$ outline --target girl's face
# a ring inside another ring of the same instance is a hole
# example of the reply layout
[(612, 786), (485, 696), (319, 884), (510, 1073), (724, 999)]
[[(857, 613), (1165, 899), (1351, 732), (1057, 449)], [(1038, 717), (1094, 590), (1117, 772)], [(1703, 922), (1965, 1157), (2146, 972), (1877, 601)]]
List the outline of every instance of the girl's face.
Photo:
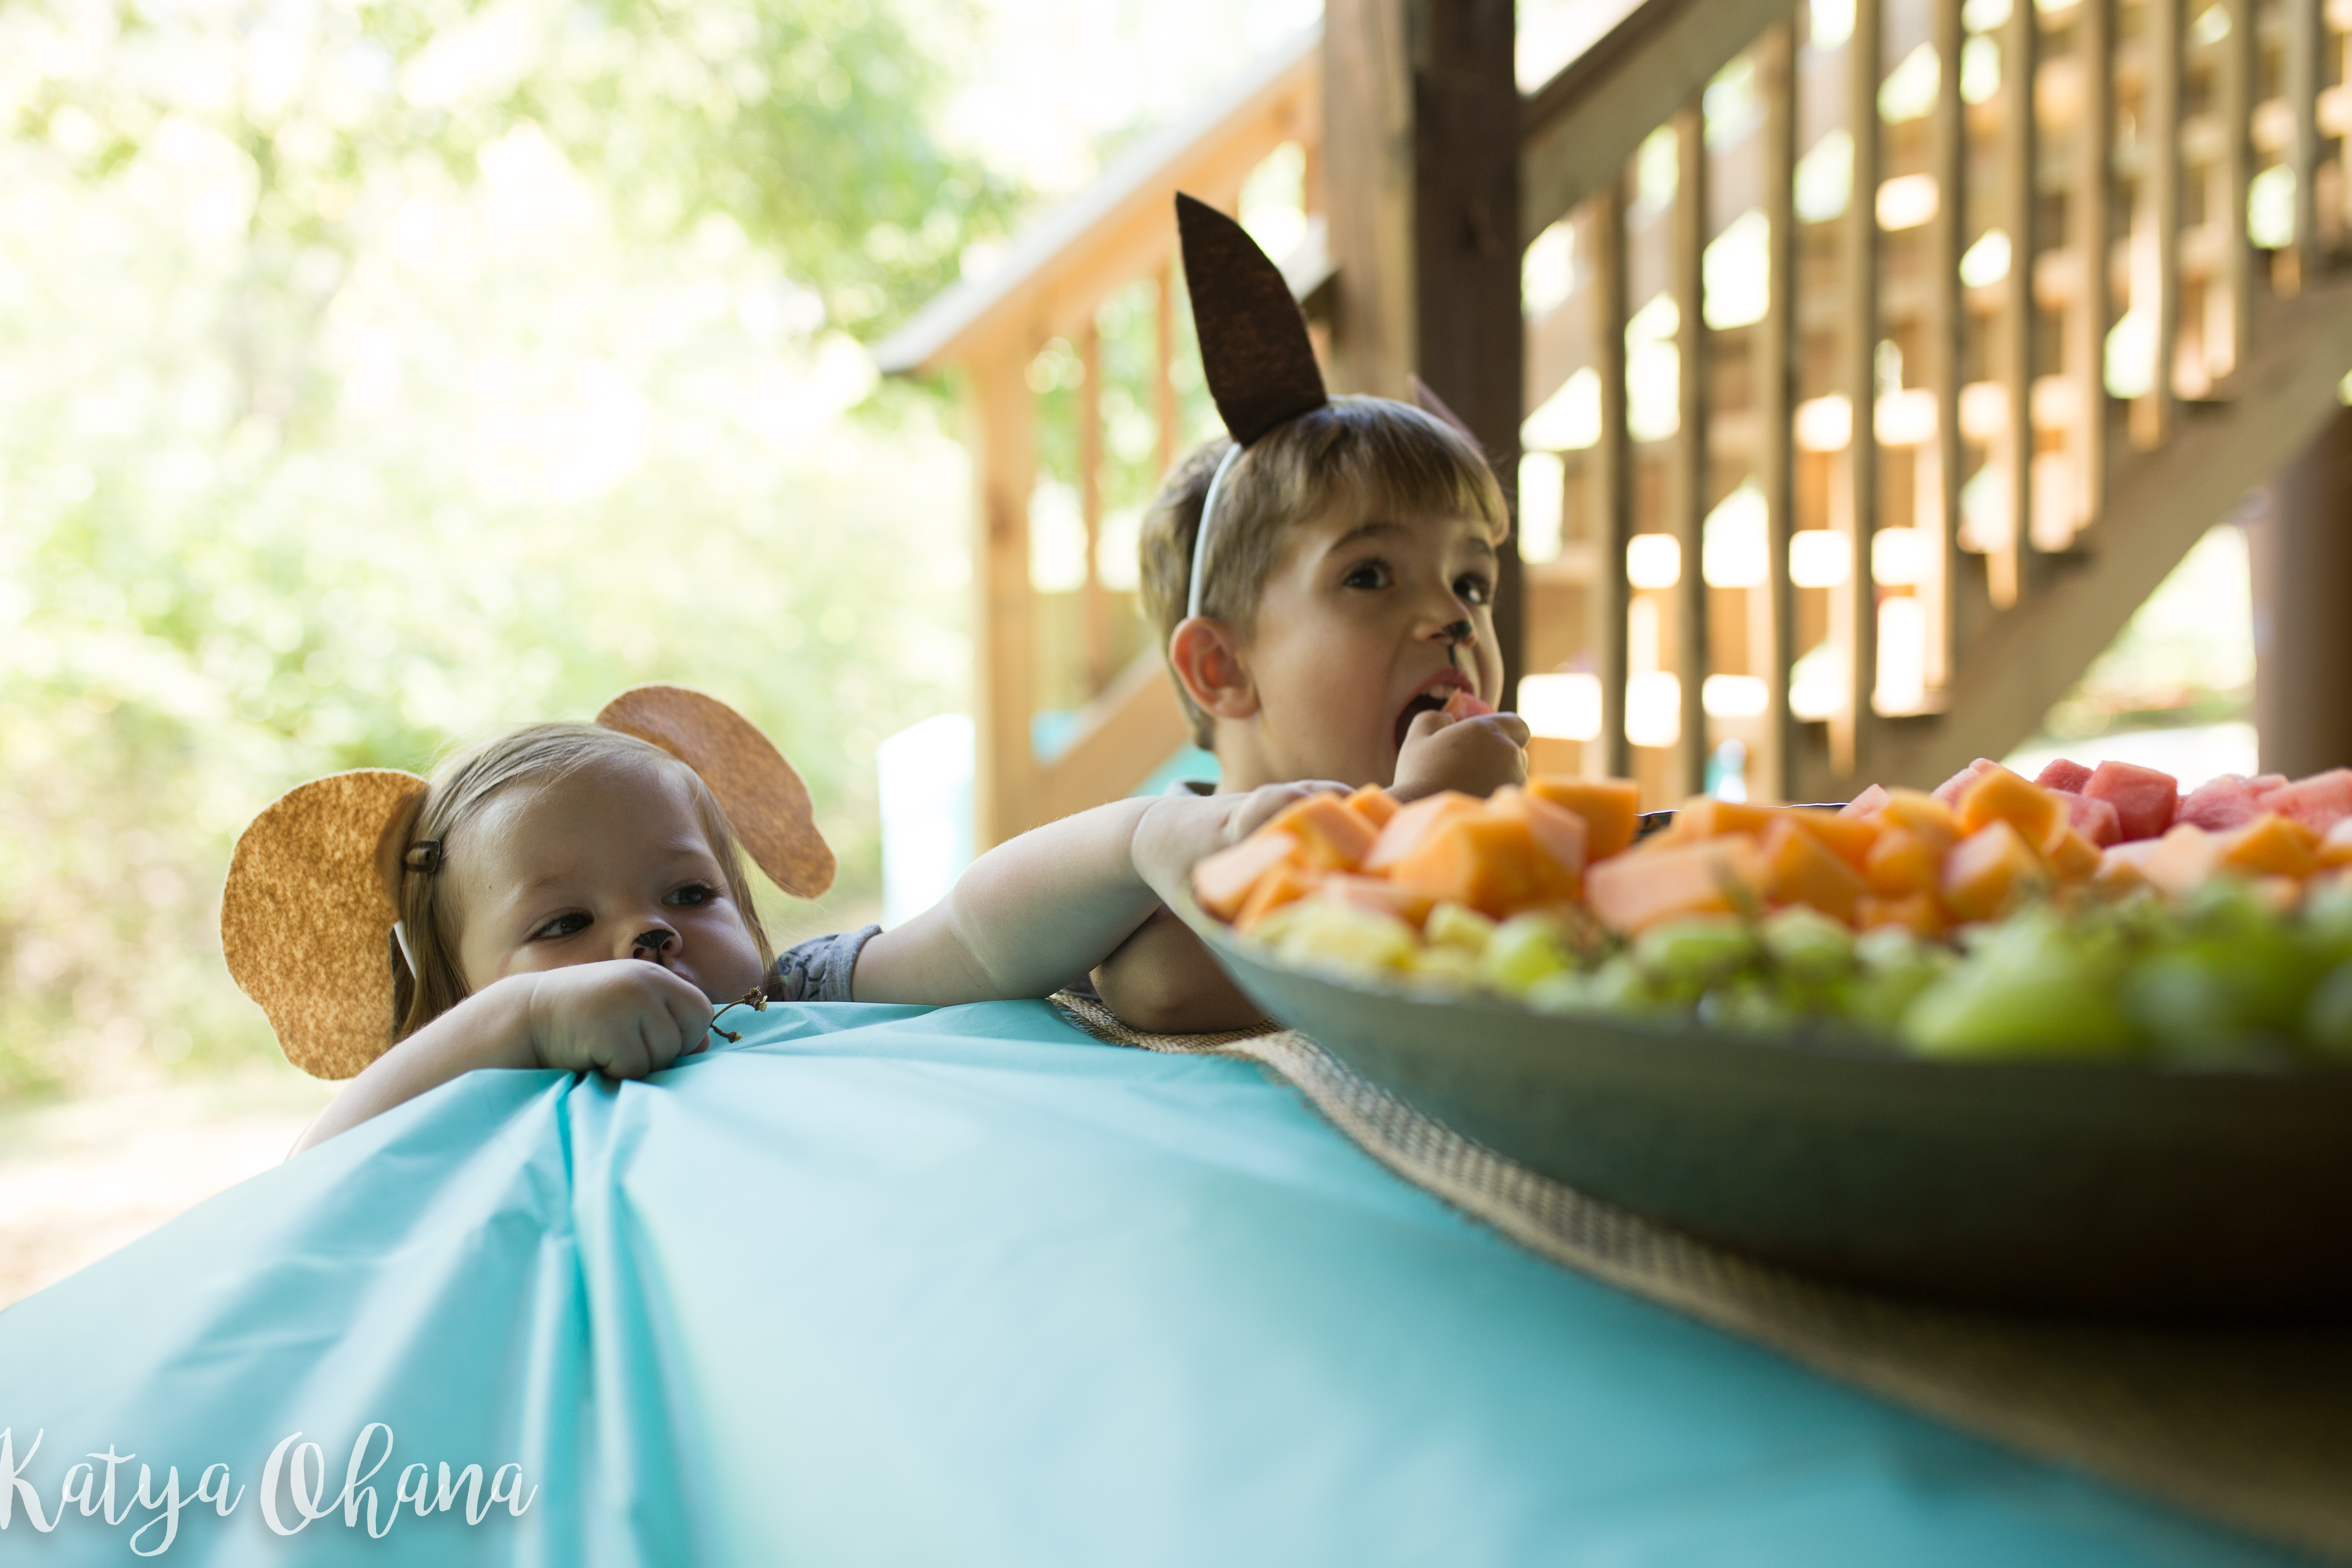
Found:
[(1503, 672), (1491, 607), (1499, 562), (1486, 522), (1478, 518), (1369, 517), (1347, 509), (1297, 528), (1269, 576), (1241, 655), (1258, 710), (1244, 743), (1252, 753), (1240, 771), (1264, 776), (1237, 783), (1229, 766), (1225, 788), (1303, 777), (1385, 785), (1391, 782), (1404, 732), (1417, 713), (1442, 706), (1457, 689), (1495, 703), (1501, 697)]
[(679, 770), (649, 762), (605, 761), (583, 767), (548, 784), (513, 787), (499, 795), (465, 830), (448, 860), (461, 927), (457, 956), (469, 990), (477, 992), (505, 975), (646, 955), (696, 985), (712, 1002), (733, 1000), (763, 982), (757, 947)]

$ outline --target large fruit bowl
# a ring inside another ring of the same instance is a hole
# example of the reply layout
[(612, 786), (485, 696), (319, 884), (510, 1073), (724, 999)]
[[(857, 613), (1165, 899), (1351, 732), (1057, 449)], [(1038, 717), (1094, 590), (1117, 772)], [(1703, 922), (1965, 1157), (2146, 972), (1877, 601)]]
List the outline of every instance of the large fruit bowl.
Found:
[(1448, 999), (1273, 963), (1270, 952), (1185, 901), (1180, 912), (1252, 1000), (1361, 1074), (1467, 1137), (1567, 1185), (1712, 1242), (1804, 1271), (1874, 1289), (2002, 1310), (2170, 1320), (2342, 1317), (2352, 1311), (2352, 1069), (2172, 1068), (2141, 1062), (1945, 1062), (1906, 1057), (1863, 1035), (1829, 1029), (1764, 1035), (1602, 1014), (1546, 1015), (1496, 998)]

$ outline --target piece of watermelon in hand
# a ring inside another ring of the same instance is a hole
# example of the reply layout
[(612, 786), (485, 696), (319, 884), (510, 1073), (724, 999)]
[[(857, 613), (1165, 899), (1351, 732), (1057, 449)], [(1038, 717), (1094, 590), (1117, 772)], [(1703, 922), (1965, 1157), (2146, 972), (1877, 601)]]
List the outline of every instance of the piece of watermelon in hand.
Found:
[(1451, 719), (1459, 720), (1486, 716), (1498, 712), (1497, 709), (1467, 689), (1456, 689), (1441, 710)]
[(2100, 763), (2081, 792), (2086, 796), (2113, 804), (2119, 816), (2122, 842), (2158, 838), (2171, 826), (2179, 801), (2179, 784), (2172, 775), (2155, 769), (2116, 761)]
[(2045, 788), (2067, 794), (2081, 794), (2095, 772), (2091, 767), (2063, 758), (2052, 762), (2041, 771), (2034, 782)]

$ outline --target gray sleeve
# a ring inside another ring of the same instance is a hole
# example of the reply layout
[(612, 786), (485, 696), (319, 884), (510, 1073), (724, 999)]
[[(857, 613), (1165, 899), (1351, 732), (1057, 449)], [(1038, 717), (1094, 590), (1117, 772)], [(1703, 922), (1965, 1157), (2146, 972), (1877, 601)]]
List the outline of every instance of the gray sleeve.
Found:
[(879, 925), (869, 925), (858, 930), (818, 937), (801, 942), (779, 956), (774, 966), (772, 994), (776, 1000), (793, 1002), (851, 1002), (851, 983), (857, 958), (866, 942), (881, 931)]

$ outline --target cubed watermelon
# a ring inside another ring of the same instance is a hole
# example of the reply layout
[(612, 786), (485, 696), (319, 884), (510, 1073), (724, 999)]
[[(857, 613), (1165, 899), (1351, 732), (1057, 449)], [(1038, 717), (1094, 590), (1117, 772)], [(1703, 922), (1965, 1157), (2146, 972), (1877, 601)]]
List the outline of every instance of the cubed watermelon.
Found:
[(1888, 791), (1881, 784), (1872, 784), (1840, 808), (1838, 815), (1846, 817), (1865, 817), (1875, 812), (1888, 801)]
[(2214, 834), (2242, 826), (2262, 814), (2249, 780), (2242, 774), (2221, 774), (2181, 797), (2175, 817), (2176, 824), (2187, 823)]
[(2057, 759), (2047, 764), (2036, 777), (2035, 782), (2045, 788), (2069, 794), (2081, 794), (2094, 772), (2092, 768), (2067, 759)]
[(1956, 805), (1962, 793), (1986, 772), (1999, 769), (2001, 764), (1979, 756), (1966, 768), (1945, 781), (1932, 792), (1934, 797), (1948, 805)]
[(2119, 841), (2122, 837), (2120, 813), (2111, 802), (2077, 794), (2062, 793), (2061, 797), (2065, 808), (2070, 827), (2094, 846), (2102, 849)]
[(2171, 825), (2179, 804), (2179, 786), (2173, 776), (2155, 769), (2110, 760), (2096, 766), (2082, 792), (2085, 796), (2112, 803), (2119, 815), (2121, 841), (2158, 838)]
[(2319, 834), (2326, 835), (2337, 822), (2352, 815), (2352, 769), (2339, 768), (2305, 778), (2270, 793), (2262, 799), (2263, 809), (2292, 819)]
[(2264, 773), (2254, 776), (2248, 781), (2248, 788), (2255, 800), (2262, 801), (2271, 795), (2287, 786), (2289, 781), (2284, 773)]

